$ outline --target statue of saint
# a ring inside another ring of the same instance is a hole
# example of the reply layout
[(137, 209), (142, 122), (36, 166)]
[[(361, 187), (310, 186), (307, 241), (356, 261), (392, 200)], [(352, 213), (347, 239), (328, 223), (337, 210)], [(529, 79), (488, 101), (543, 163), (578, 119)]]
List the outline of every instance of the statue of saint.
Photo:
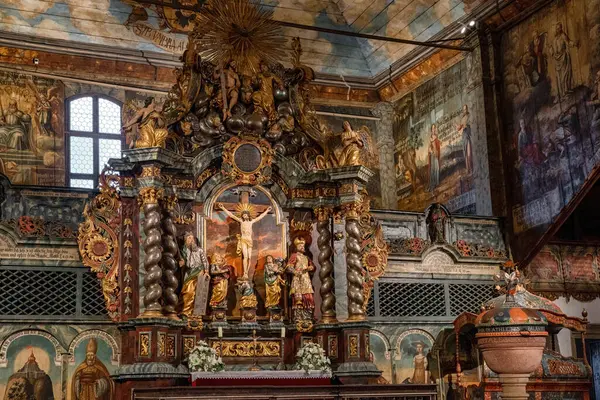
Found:
[(240, 209), (240, 217), (236, 216), (224, 207), (222, 203), (218, 203), (217, 207), (226, 213), (227, 216), (240, 223), (240, 229), (241, 233), (238, 237), (237, 254), (242, 256), (243, 275), (243, 279), (248, 279), (250, 260), (252, 256), (253, 238), (253, 224), (259, 221), (267, 215), (272, 209), (271, 205), (257, 217), (253, 219), (252, 216), (253, 207), (249, 205), (243, 206), (238, 204), (238, 209)]
[(106, 367), (96, 356), (97, 350), (97, 344), (96, 339), (92, 338), (88, 342), (86, 349), (86, 359), (78, 366), (73, 375), (71, 393), (71, 399), (76, 400), (110, 400), (114, 399), (115, 393), (115, 386)]
[(315, 306), (314, 299), (314, 290), (312, 286), (310, 273), (316, 270), (312, 261), (305, 254), (305, 240), (302, 238), (296, 238), (294, 241), (295, 251), (289, 258), (287, 263), (286, 270), (288, 274), (292, 275), (291, 288), (290, 293), (292, 297), (292, 307), (294, 311), (294, 318), (296, 321), (301, 320), (312, 320)]
[(278, 307), (280, 304), (282, 285), (285, 283), (281, 276), (283, 272), (282, 265), (274, 260), (273, 256), (267, 254), (264, 269), (264, 276), (266, 295), (265, 307), (269, 308), (272, 307)]
[(373, 163), (374, 154), (370, 136), (367, 128), (363, 127), (358, 130), (354, 130), (348, 121), (343, 121), (343, 130), (340, 134), (330, 135), (333, 140), (335, 136), (339, 136), (340, 144), (335, 148), (324, 156), (319, 154), (316, 158), (317, 169), (325, 169), (347, 166), (364, 165), (368, 167)]
[[(127, 139), (130, 148), (165, 147), (166, 140), (169, 132), (166, 128), (164, 119), (153, 97), (145, 99), (144, 107), (138, 109), (123, 125), (122, 129), (126, 134)], [(124, 109), (124, 117), (131, 113), (131, 110), (136, 108), (132, 103), (128, 103)]]
[(204, 315), (206, 312), (206, 304), (208, 296), (210, 276), (208, 263), (203, 249), (198, 244), (196, 239), (192, 233), (188, 232), (185, 236), (184, 246), (182, 252), (182, 259), (179, 261), (180, 267), (185, 268), (183, 284), (181, 291), (179, 308), (181, 314), (187, 317), (194, 315)]
[(261, 62), (260, 65), (260, 71), (256, 78), (259, 89), (252, 94), (252, 100), (256, 111), (257, 110), (261, 110), (271, 123), (277, 119), (277, 113), (275, 107), (275, 102), (273, 93), (274, 85), (275, 83), (278, 89), (284, 90), (285, 88), (282, 80), (270, 71), (268, 65)]
[(217, 99), (223, 111), (223, 121), (226, 121), (229, 116), (230, 118), (232, 108), (236, 105), (238, 101), (241, 84), (239, 76), (236, 70), (237, 66), (235, 60), (231, 60), (223, 69), (217, 68), (214, 72), (214, 78), (220, 78), (222, 87), (217, 94)]
[(216, 253), (211, 256), (210, 269), (212, 291), (210, 302), (210, 307), (227, 307), (227, 299), (228, 285), (231, 272), (232, 266), (225, 264), (225, 258), (220, 254)]
[(429, 232), (429, 236), (432, 243), (446, 243), (445, 232), (444, 228), (447, 217), (446, 213), (439, 203), (434, 203), (432, 206), (427, 219), (428, 228)]

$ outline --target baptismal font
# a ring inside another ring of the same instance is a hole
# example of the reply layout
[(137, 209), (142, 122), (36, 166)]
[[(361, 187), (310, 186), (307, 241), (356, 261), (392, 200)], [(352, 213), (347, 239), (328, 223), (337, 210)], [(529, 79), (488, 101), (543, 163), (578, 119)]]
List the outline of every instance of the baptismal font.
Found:
[[(188, 376), (183, 361), (198, 341), (204, 340), (221, 354), (227, 367), (243, 368), (255, 364), (266, 370), (293, 364), (296, 352), (306, 341), (318, 342), (332, 362), (335, 375), (344, 382), (372, 382), (381, 374), (369, 360), (369, 323), (366, 317), (366, 304), (373, 280), (384, 274), (388, 250), (379, 226), (369, 213), (369, 200), (365, 188), (373, 173), (368, 168), (373, 162), (371, 138), (366, 128), (355, 132), (347, 122), (341, 135), (332, 132), (316, 115), (311, 106), (308, 86), (315, 73), (301, 62), (300, 39), (292, 40), (292, 68), (282, 66), (288, 46), (269, 14), (246, 0), (233, 0), (237, 7), (226, 7), (221, 1), (202, 8), (176, 75), (178, 79), (160, 108), (153, 98), (151, 110), (124, 113), (124, 128), (131, 136), (131, 148), (104, 173), (100, 193), (90, 206), (79, 238), (84, 263), (93, 269), (100, 262), (110, 266), (110, 272), (100, 277), (108, 309), (122, 333), (124, 356), (116, 379), (135, 386), (151, 378), (159, 385), (171, 385)], [(333, 219), (345, 225), (345, 257), (334, 257), (332, 225)], [(336, 296), (347, 296), (347, 320), (337, 320)], [(347, 292), (335, 292), (335, 270), (345, 271)], [(115, 217), (107, 222), (107, 205)]]

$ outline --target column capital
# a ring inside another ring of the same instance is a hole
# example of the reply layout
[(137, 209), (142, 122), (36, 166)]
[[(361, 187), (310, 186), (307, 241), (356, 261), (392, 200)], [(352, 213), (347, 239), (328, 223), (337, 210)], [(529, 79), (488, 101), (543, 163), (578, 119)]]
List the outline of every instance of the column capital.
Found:
[(382, 119), (386, 118), (390, 118), (392, 117), (394, 112), (394, 108), (393, 103), (389, 102), (379, 102), (371, 111), (373, 115)]

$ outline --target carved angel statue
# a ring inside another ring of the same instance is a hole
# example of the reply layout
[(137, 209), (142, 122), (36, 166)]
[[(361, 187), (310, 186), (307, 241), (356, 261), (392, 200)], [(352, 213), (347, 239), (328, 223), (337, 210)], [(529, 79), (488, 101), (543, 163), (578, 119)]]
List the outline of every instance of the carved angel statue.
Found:
[(143, 108), (138, 108), (133, 101), (128, 101), (123, 107), (123, 124), (122, 129), (126, 136), (130, 148), (165, 147), (168, 131), (166, 127), (165, 122), (160, 110), (153, 97), (146, 98)]
[[(348, 121), (344, 121), (343, 126), (343, 131), (338, 134), (329, 134), (329, 139), (323, 143), (325, 148), (325, 155), (319, 155), (316, 159), (316, 165), (318, 169), (324, 169), (348, 166), (363, 165), (367, 167), (371, 167), (377, 163), (376, 154), (369, 130), (365, 125), (358, 130), (354, 130)], [(339, 144), (331, 150), (327, 143), (335, 139), (339, 136)]]
[[(510, 302), (514, 301), (514, 294), (516, 293), (517, 287), (521, 282), (520, 278), (521, 276), (520, 272), (516, 269), (512, 272), (506, 272), (502, 271), (494, 275), (493, 279), (497, 282), (504, 283), (505, 286), (502, 291), (506, 293), (506, 302)], [(499, 285), (495, 288), (499, 289)]]

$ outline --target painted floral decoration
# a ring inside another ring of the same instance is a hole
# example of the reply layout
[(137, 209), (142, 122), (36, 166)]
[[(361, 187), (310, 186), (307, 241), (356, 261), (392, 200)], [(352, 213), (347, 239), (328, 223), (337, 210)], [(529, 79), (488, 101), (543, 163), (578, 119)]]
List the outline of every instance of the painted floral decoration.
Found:
[(327, 373), (331, 373), (331, 364), (330, 359), (326, 356), (322, 347), (317, 344), (312, 342), (308, 342), (302, 346), (296, 355), (297, 360), (294, 366), (294, 370), (304, 370), (307, 374), (311, 371), (319, 371)]
[(190, 352), (187, 359), (188, 367), (191, 372), (218, 372), (224, 370), (225, 366), (221, 358), (217, 354), (217, 352), (213, 349), (204, 341), (199, 341), (195, 347)]

